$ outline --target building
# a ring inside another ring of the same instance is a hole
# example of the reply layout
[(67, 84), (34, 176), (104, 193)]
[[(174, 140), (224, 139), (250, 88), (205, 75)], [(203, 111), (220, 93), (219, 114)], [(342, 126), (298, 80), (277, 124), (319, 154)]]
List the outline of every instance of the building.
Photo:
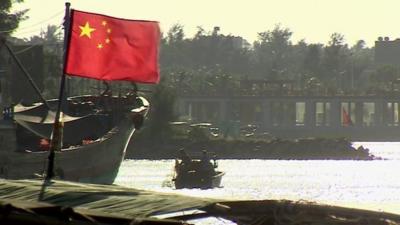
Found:
[(391, 40), (387, 37), (383, 38), (379, 37), (377, 41), (375, 41), (375, 62), (377, 66), (382, 65), (392, 65), (399, 69), (400, 65), (400, 39)]

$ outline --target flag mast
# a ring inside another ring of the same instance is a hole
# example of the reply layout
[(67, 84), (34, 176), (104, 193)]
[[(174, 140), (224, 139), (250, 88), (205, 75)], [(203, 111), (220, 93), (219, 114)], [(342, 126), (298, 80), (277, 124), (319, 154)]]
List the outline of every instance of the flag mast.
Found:
[(63, 69), (60, 84), (59, 94), (58, 101), (57, 109), (54, 122), (50, 145), (50, 152), (48, 158), (48, 165), (45, 180), (50, 181), (54, 176), (54, 165), (55, 151), (60, 151), (62, 147), (63, 131), (63, 123), (60, 119), (61, 115), (61, 109), (63, 104), (66, 74), (64, 73), (64, 69), (66, 61), (66, 51), (68, 46), (68, 39), (70, 30), (70, 3), (66, 1), (65, 6), (65, 13), (64, 22), (63, 27), (64, 25), (64, 41), (63, 64)]

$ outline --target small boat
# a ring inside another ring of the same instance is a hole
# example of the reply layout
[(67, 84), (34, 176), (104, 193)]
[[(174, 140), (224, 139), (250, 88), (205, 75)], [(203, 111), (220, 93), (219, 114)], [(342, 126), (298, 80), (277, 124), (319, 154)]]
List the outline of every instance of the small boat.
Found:
[[(79, 182), (105, 184), (113, 183), (125, 154), (129, 142), (134, 131), (140, 127), (149, 108), (149, 104), (145, 98), (134, 95), (130, 96), (88, 96), (69, 97), (64, 118), (63, 145), (60, 151), (55, 151), (55, 174), (60, 179)], [(13, 116), (0, 121), (0, 140), (2, 140), (0, 147), (0, 177), (10, 179), (24, 179), (40, 177), (45, 173), (50, 146), (49, 142), (54, 121), (54, 113), (46, 109), (43, 104), (39, 103), (29, 106), (16, 105)], [(50, 105), (54, 103), (49, 101)]]
[(207, 159), (192, 159), (188, 160), (182, 159), (175, 159), (175, 174), (172, 181), (174, 182), (176, 189), (188, 188), (192, 188), (209, 189), (214, 188), (221, 187), (221, 182), (223, 175), (226, 173), (221, 171), (216, 170), (218, 166), (216, 160), (212, 163)]

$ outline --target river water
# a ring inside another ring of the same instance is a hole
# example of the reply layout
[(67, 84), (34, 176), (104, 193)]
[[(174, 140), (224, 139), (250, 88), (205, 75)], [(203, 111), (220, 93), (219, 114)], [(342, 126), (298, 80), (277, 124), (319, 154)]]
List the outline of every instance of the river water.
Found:
[(119, 185), (154, 191), (180, 194), (199, 197), (209, 197), (221, 199), (240, 200), (284, 199), (298, 201), (302, 200), (311, 201), (319, 203), (376, 210), (400, 214), (400, 142), (366, 142), (364, 143), (354, 143), (355, 146), (362, 145), (370, 149), (371, 153), (385, 159), (370, 161), (333, 160), (219, 160), (219, 169), (227, 173), (222, 180), (223, 187), (209, 190), (187, 189), (175, 190), (170, 182), (173, 172), (174, 160), (125, 160), (121, 168), (115, 183)]

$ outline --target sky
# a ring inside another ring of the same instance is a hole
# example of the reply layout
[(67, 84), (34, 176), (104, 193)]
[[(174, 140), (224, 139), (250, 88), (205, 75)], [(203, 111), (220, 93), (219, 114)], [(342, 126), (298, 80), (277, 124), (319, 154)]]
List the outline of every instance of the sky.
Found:
[[(175, 23), (183, 25), (186, 37), (193, 37), (199, 25), (207, 31), (211, 31), (215, 25), (221, 28), (220, 33), (227, 35), (241, 36), (251, 43), (257, 39), (257, 33), (272, 30), (278, 23), (281, 27), (290, 29), (293, 33), (291, 41), (295, 43), (303, 39), (308, 43), (318, 43), (327, 44), (331, 34), (336, 32), (344, 35), (346, 44), (353, 45), (359, 39), (365, 40), (368, 46), (372, 46), (379, 36), (395, 39), (400, 37), (400, 0), (394, 0), (270, 0), (167, 0), (70, 0), (71, 7), (78, 10), (103, 14), (111, 16), (132, 19), (155, 20), (160, 22), (161, 30), (166, 33)], [(25, 3), (15, 4), (13, 10), (30, 9), (28, 13), (29, 19), (21, 23), (19, 28), (14, 35), (18, 37), (29, 37), (36, 34), (45, 29), (48, 24), (60, 25), (64, 16), (65, 0), (25, 0)]]

